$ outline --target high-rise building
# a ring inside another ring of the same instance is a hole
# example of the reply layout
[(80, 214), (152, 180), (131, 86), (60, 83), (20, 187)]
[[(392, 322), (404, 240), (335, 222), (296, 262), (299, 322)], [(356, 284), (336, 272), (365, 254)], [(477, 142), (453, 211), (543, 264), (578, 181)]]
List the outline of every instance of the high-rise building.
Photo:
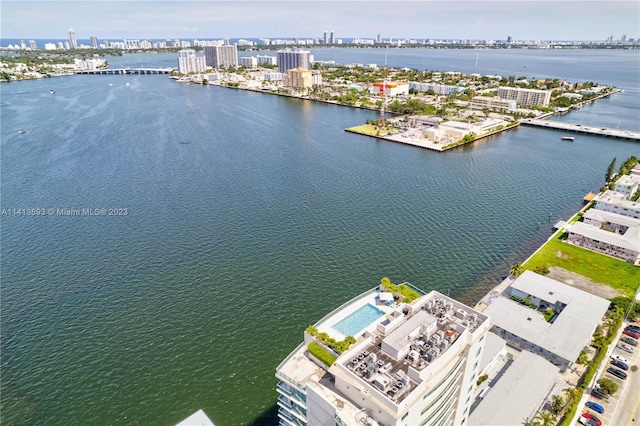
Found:
[(257, 67), (258, 63), (258, 59), (255, 57), (244, 57), (240, 58), (240, 64), (242, 67), (249, 68), (253, 68)]
[(380, 33), (379, 32), (376, 39), (376, 43), (380, 44), (381, 42), (382, 44), (382, 34)]
[(336, 43), (335, 36), (335, 32), (333, 31), (331, 31), (329, 39), (329, 44), (333, 44), (332, 45)]
[(512, 36), (508, 36), (507, 39), (507, 43), (511, 43), (512, 41)]
[(329, 44), (329, 35), (328, 31), (325, 31), (324, 33), (323, 40), (323, 44)]
[(71, 27), (69, 30), (69, 34), (70, 44), (71, 48), (76, 49), (78, 48), (77, 41), (75, 32)]
[(195, 50), (191, 49), (183, 49), (178, 52), (178, 69), (181, 74), (198, 73), (205, 72), (206, 68), (205, 58), (196, 56)]
[(498, 98), (509, 100), (514, 100), (519, 104), (527, 106), (540, 106), (545, 107), (549, 106), (551, 95), (551, 90), (543, 90), (507, 87), (500, 87), (497, 94)]
[(303, 342), (277, 367), (276, 376), (280, 381), (277, 387), (280, 425), (353, 425), (358, 424), (401, 425), (463, 425), (468, 419), (481, 366), (481, 359), (491, 324), (487, 316), (435, 291), (424, 294), (406, 283), (402, 287), (415, 289), (418, 298), (412, 301), (409, 296), (398, 296), (381, 287), (370, 290), (340, 307), (306, 330)]
[(37, 45), (35, 41), (36, 40), (29, 40), (29, 46), (31, 50), (35, 50), (37, 49)]
[(223, 45), (221, 46), (206, 46), (203, 48), (205, 57), (206, 65), (215, 68), (221, 68), (238, 67), (238, 59), (237, 46), (233, 45)]
[(98, 48), (97, 36), (93, 35), (91, 37), (91, 44), (92, 48)]
[(278, 71), (282, 73), (286, 73), (290, 69), (300, 68), (304, 70), (310, 69), (311, 61), (310, 51), (294, 50), (281, 50), (277, 52), (277, 57)]

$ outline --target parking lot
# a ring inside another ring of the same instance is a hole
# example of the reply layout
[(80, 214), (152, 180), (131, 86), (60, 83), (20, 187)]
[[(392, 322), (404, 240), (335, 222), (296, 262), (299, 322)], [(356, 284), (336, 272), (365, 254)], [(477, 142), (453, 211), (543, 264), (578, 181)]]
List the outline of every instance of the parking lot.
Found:
[[(592, 408), (585, 406), (578, 414), (586, 412), (600, 420), (603, 426), (608, 425), (623, 425), (632, 424), (638, 407), (637, 402), (640, 397), (640, 374), (637, 369), (640, 351), (639, 347), (620, 340), (623, 335), (623, 330), (628, 324), (624, 323), (615, 341), (610, 347), (608, 356), (600, 367), (592, 385), (596, 386), (597, 380), (604, 378), (612, 379), (618, 386), (616, 394), (603, 398), (593, 394), (593, 390), (590, 386), (585, 393), (586, 400), (583, 397), (583, 402), (597, 403), (604, 409), (604, 413), (598, 413)], [(611, 372), (606, 370), (613, 368), (626, 374), (626, 379), (618, 377), (616, 371)], [(623, 365), (628, 366), (627, 371), (619, 367)], [(617, 362), (611, 363), (615, 358), (623, 363)], [(596, 421), (590, 424), (598, 425)]]

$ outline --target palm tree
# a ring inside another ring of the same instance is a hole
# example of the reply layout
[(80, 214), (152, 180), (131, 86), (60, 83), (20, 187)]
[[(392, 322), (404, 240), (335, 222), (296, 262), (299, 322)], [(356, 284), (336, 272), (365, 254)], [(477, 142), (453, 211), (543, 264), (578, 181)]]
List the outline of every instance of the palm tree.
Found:
[(539, 412), (538, 412), (535, 418), (535, 419), (540, 426), (552, 426), (556, 424), (555, 417), (548, 411), (544, 410)]
[(558, 413), (564, 408), (565, 404), (565, 402), (562, 396), (557, 394), (552, 396), (551, 403), (551, 407), (553, 411), (557, 414)]
[(511, 266), (510, 270), (510, 274), (516, 277), (520, 276), (524, 271), (524, 269), (521, 262), (519, 262)]
[(568, 404), (575, 399), (578, 393), (577, 389), (575, 388), (566, 388), (562, 390), (565, 394), (567, 403)]

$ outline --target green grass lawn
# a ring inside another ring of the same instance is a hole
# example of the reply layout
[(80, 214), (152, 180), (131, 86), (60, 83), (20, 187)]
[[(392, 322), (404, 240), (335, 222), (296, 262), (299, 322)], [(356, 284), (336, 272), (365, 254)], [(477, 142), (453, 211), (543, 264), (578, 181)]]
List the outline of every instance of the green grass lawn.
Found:
[(379, 130), (375, 125), (365, 124), (366, 125), (357, 126), (345, 129), (352, 132), (359, 133), (371, 136), (381, 136), (385, 135), (390, 132), (386, 130)]
[(555, 238), (551, 239), (528, 261), (523, 265), (524, 269), (533, 270), (538, 266), (557, 267), (585, 276), (595, 282), (606, 285), (618, 290), (625, 295), (632, 298), (640, 284), (640, 268), (627, 262), (571, 245), (558, 239), (560, 234), (556, 233)]

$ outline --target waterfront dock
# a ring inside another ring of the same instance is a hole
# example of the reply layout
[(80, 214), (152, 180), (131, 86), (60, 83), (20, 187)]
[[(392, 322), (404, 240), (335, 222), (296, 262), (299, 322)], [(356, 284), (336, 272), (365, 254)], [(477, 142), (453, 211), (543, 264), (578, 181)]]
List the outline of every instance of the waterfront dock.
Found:
[(639, 141), (640, 141), (640, 132), (636, 132), (627, 130), (622, 130), (606, 128), (602, 127), (584, 126), (580, 124), (574, 124), (556, 121), (552, 121), (536, 119), (523, 119), (520, 124), (524, 125), (554, 129), (575, 133), (589, 134), (608, 137)]

